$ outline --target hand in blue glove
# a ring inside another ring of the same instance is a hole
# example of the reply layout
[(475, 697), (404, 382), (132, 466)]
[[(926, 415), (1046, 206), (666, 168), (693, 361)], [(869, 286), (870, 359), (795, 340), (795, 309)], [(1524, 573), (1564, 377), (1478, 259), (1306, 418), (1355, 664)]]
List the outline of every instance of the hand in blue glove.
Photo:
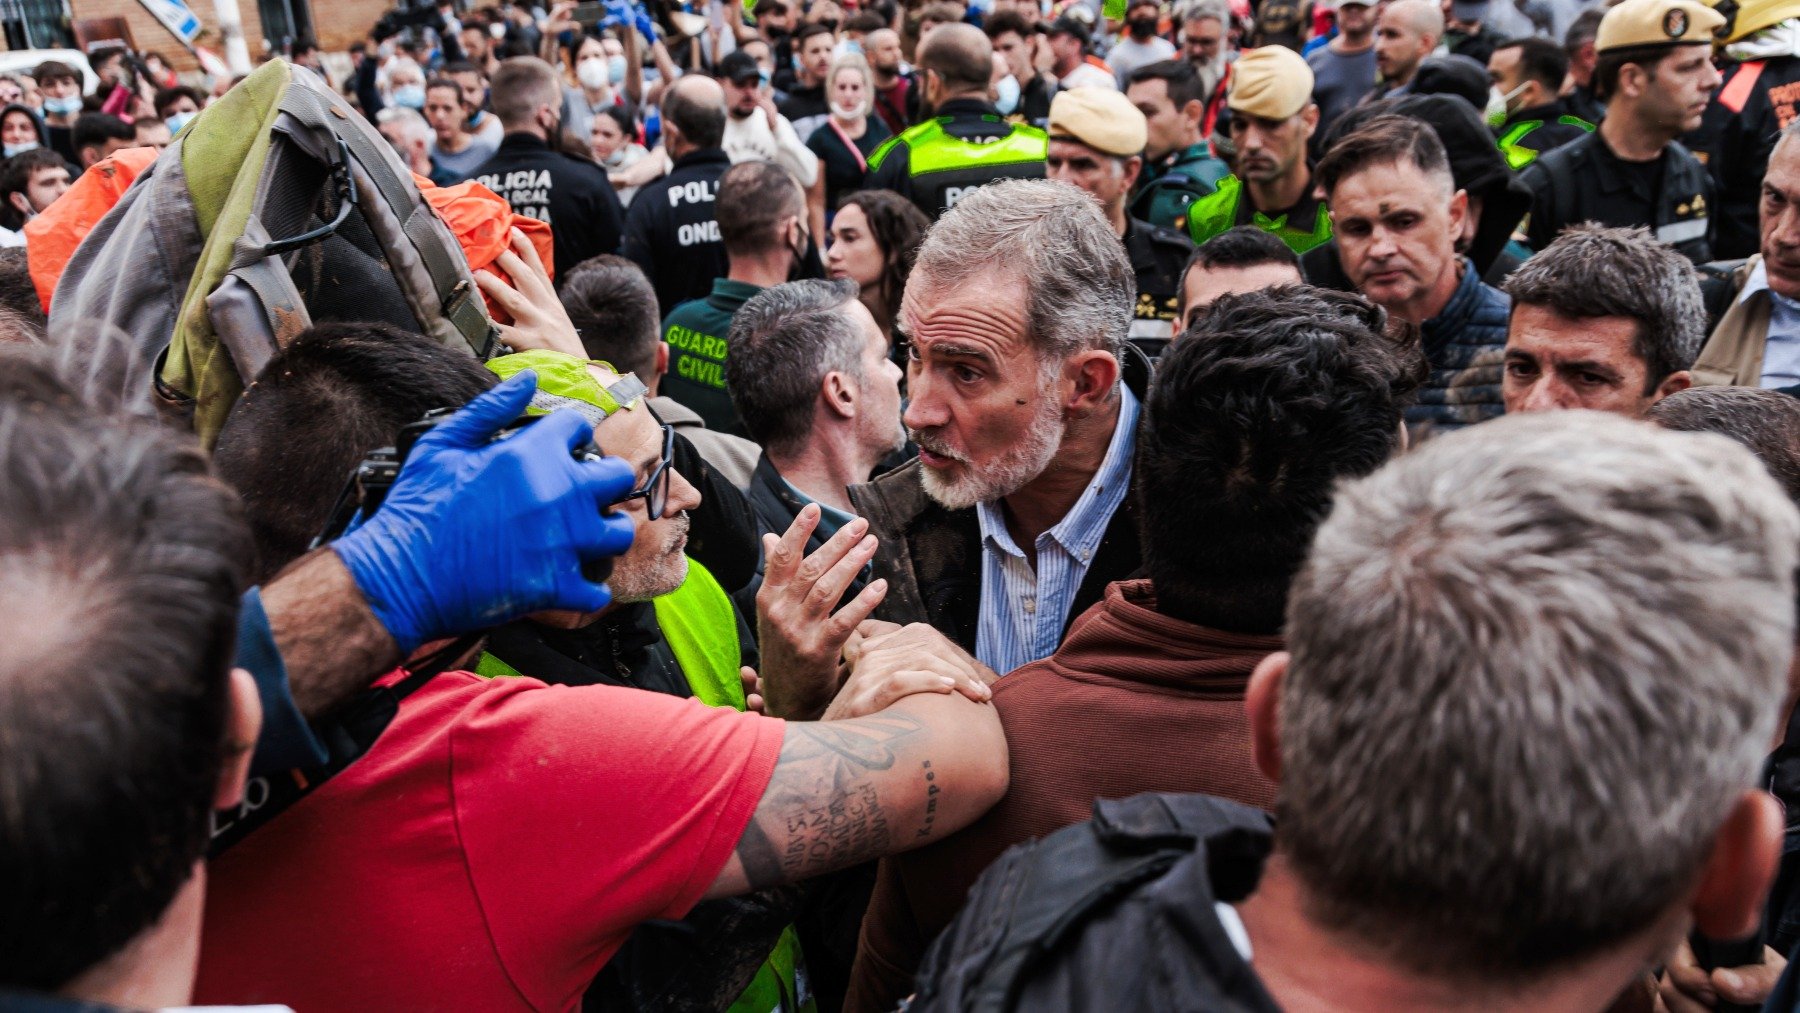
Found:
[(406, 653), (430, 641), (496, 625), (545, 609), (597, 612), (611, 601), (607, 587), (583, 577), (580, 562), (616, 556), (629, 548), (634, 530), (630, 519), (605, 509), (633, 488), (635, 474), (629, 463), (615, 457), (579, 462), (571, 453), (590, 439), (592, 426), (573, 411), (559, 411), (497, 443), (491, 435), (523, 413), (536, 388), (535, 374), (528, 369), (494, 388), (419, 439), (381, 508), (361, 526), (332, 544), (375, 614)]
[(655, 43), (657, 39), (654, 22), (641, 4), (637, 4), (635, 8), (635, 25), (637, 30), (643, 37), (646, 43)]

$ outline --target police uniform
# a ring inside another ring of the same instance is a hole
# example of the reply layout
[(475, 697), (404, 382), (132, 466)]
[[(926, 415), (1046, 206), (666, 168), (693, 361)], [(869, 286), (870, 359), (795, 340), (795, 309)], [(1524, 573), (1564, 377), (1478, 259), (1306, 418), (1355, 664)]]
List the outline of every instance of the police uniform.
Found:
[(715, 203), (719, 180), (732, 163), (722, 149), (712, 148), (690, 152), (675, 160), (670, 174), (642, 187), (627, 213), (622, 254), (642, 267), (654, 286), (661, 316), (667, 316), (677, 304), (709, 295), (714, 279), (727, 275), (728, 262), (715, 217)]
[(939, 217), (967, 192), (996, 179), (1043, 178), (1047, 143), (1046, 131), (1024, 124), (1010, 124), (990, 102), (961, 98), (944, 102), (933, 117), (888, 140), (870, 156), (865, 189), (890, 189), (913, 201), (931, 220)]
[(1535, 162), (1540, 155), (1578, 139), (1595, 129), (1595, 124), (1578, 116), (1560, 98), (1550, 103), (1521, 110), (1506, 121), (1498, 130), (1498, 146), (1511, 169), (1518, 171)]
[(1129, 209), (1134, 217), (1155, 225), (1179, 228), (1186, 223), (1188, 206), (1214, 192), (1219, 181), (1230, 173), (1224, 163), (1212, 155), (1209, 145), (1202, 142), (1166, 156), (1160, 164), (1145, 162), (1145, 177)]
[[(1646, 226), (1659, 239), (1699, 265), (1713, 259), (1710, 212), (1715, 192), (1704, 165), (1680, 143), (1671, 141), (1654, 161), (1628, 162), (1615, 154), (1599, 129), (1537, 158), (1520, 175), (1534, 194), (1525, 232), (1532, 249), (1542, 250), (1568, 225), (1591, 220), (1609, 226)], [(1711, 46), (1714, 30), (1724, 24), (1724, 17), (1694, 0), (1627, 0), (1608, 10), (1599, 27), (1595, 45), (1598, 52), (1656, 46)]]
[[(1695, 153), (1706, 161), (1719, 202), (1714, 212), (1714, 255), (1720, 259), (1741, 259), (1759, 252), (1759, 209), (1762, 177), (1781, 130), (1800, 113), (1800, 56), (1784, 55), (1732, 64), (1725, 69), (1723, 82), (1711, 100), (1697, 138), (1692, 141)], [(1743, 22), (1745, 9), (1739, 9), (1738, 24)]]
[[(1313, 196), (1310, 178), (1294, 206), (1278, 209), (1257, 209), (1247, 188), (1236, 175), (1220, 178), (1215, 192), (1191, 204), (1186, 225), (1189, 237), (1197, 246), (1234, 227), (1251, 224), (1278, 237), (1298, 255), (1329, 242), (1333, 233), (1327, 206)], [(1314, 78), (1310, 64), (1291, 50), (1272, 45), (1244, 53), (1235, 64), (1227, 104), (1232, 112), (1280, 122), (1301, 114), (1312, 101)]]
[(508, 201), (515, 212), (548, 223), (552, 228), (554, 269), (558, 277), (591, 256), (613, 252), (618, 248), (624, 211), (603, 170), (591, 162), (556, 151), (536, 135), (516, 132), (506, 135), (493, 156), (477, 168), (474, 179)]

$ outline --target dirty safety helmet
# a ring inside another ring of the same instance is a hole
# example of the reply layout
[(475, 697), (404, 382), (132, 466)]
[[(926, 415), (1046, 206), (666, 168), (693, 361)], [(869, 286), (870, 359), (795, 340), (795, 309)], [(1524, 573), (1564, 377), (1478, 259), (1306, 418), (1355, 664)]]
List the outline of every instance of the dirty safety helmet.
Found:
[(1715, 33), (1718, 44), (1723, 45), (1737, 42), (1757, 32), (1791, 18), (1800, 18), (1800, 0), (1704, 0), (1727, 20)]

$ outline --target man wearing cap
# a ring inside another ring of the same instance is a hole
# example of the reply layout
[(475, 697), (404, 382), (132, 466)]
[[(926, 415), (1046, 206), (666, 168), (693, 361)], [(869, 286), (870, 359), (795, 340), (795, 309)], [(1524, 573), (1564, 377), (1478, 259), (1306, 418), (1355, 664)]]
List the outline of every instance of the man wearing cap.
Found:
[(1053, 21), (1048, 30), (1048, 40), (1054, 59), (1051, 70), (1061, 88), (1092, 87), (1117, 89), (1118, 85), (1114, 76), (1102, 65), (1097, 66), (1087, 58), (1092, 34), (1088, 24), (1079, 18), (1066, 14)]
[(1382, 9), (1377, 22), (1374, 46), (1377, 67), (1382, 79), (1381, 86), (1368, 95), (1370, 101), (1407, 93), (1420, 64), (1436, 50), (1445, 33), (1445, 18), (1437, 0), (1394, 0)]
[(1495, 50), (1498, 41), (1493, 32), (1486, 28), (1485, 21), (1488, 15), (1489, 0), (1453, 0), (1446, 23), (1444, 41), (1449, 53), (1467, 57), (1485, 65)]
[(1699, 265), (1712, 259), (1710, 212), (1714, 191), (1704, 166), (1675, 138), (1697, 127), (1720, 77), (1710, 61), (1713, 34), (1725, 18), (1696, 0), (1625, 0), (1604, 15), (1596, 41), (1598, 59), (1593, 79), (1596, 95), (1607, 104), (1607, 115), (1596, 131), (1538, 158), (1521, 176), (1535, 194), (1525, 234), (1532, 249), (1544, 249), (1569, 224), (1590, 220), (1613, 226), (1648, 226), (1658, 239)]
[(1107, 53), (1107, 61), (1113, 68), (1119, 89), (1125, 88), (1133, 71), (1150, 64), (1173, 58), (1176, 54), (1173, 44), (1156, 34), (1161, 11), (1159, 0), (1131, 0), (1126, 16), (1126, 31)]
[(1046, 144), (1045, 131), (1026, 124), (1009, 124), (989, 98), (993, 71), (992, 48), (986, 36), (972, 25), (958, 23), (941, 26), (919, 44), (917, 73), (921, 88), (921, 113), (928, 118), (886, 142), (870, 156), (865, 189), (890, 189), (911, 200), (934, 221), (965, 195), (995, 179), (1042, 178)]
[(1373, 37), (1376, 15), (1372, 5), (1364, 0), (1327, 0), (1335, 3), (1338, 34), (1328, 44), (1313, 51), (1306, 59), (1314, 74), (1313, 100), (1320, 110), (1319, 128), (1314, 136), (1322, 140), (1341, 115), (1356, 105), (1376, 87), (1377, 70)]
[(794, 174), (803, 187), (813, 187), (818, 174), (819, 161), (801, 138), (791, 120), (778, 111), (754, 57), (740, 49), (722, 58), (716, 66), (716, 74), (725, 93), (728, 116), (726, 120), (722, 146), (732, 162), (759, 159), (777, 162)]
[(1331, 222), (1325, 203), (1314, 196), (1311, 171), (1306, 158), (1307, 144), (1318, 124), (1319, 108), (1312, 100), (1313, 73), (1304, 59), (1286, 47), (1272, 46), (1248, 51), (1235, 63), (1228, 105), (1231, 112), (1230, 138), (1237, 151), (1236, 173), (1220, 181), (1218, 191), (1190, 207), (1187, 230), (1195, 245), (1238, 225), (1253, 224), (1280, 237), (1295, 253), (1303, 253), (1331, 239)]
[(1793, 29), (1800, 7), (1791, 0), (1753, 0), (1736, 4), (1722, 34), (1723, 80), (1706, 113), (1700, 129), (1682, 140), (1706, 162), (1718, 200), (1713, 215), (1713, 254), (1723, 260), (1745, 258), (1757, 253), (1759, 186), (1782, 128), (1800, 115), (1800, 33)]
[(1142, 169), (1147, 130), (1145, 116), (1123, 95), (1113, 90), (1079, 89), (1058, 93), (1051, 105), (1046, 178), (1067, 182), (1095, 196), (1122, 241), (1136, 279), (1136, 294), (1129, 338), (1154, 359), (1170, 339), (1176, 314), (1182, 270), (1194, 248), (1179, 232), (1130, 217), (1126, 209), (1128, 197)]
[(1137, 69), (1132, 75), (1125, 95), (1146, 119), (1147, 141), (1139, 187), (1131, 203), (1131, 216), (1151, 224), (1179, 229), (1185, 227), (1189, 205), (1213, 192), (1230, 170), (1214, 155), (1201, 130), (1207, 97), (1201, 77), (1188, 60), (1165, 60)]

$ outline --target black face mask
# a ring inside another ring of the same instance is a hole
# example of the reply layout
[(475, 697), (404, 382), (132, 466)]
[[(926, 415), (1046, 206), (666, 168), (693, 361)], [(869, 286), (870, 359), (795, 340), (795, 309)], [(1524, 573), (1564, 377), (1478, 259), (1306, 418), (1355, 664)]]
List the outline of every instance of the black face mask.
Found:
[(1128, 21), (1128, 30), (1132, 37), (1140, 40), (1147, 39), (1155, 33), (1157, 21), (1153, 18), (1141, 18)]

